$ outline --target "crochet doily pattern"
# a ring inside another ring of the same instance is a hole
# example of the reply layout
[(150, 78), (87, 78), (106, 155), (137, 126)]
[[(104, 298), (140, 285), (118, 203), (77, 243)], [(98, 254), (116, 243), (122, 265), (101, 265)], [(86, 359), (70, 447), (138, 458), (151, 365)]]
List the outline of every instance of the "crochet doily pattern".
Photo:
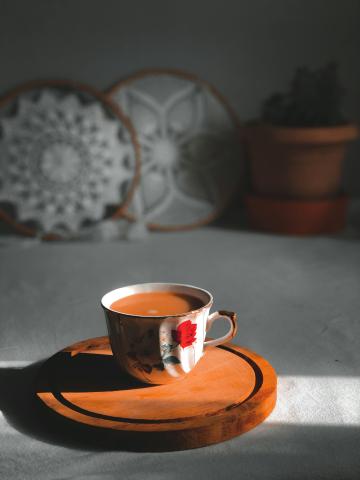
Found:
[(237, 119), (225, 102), (206, 84), (178, 73), (156, 72), (138, 74), (118, 84), (109, 91), (110, 95), (130, 118), (136, 130), (141, 148), (141, 180), (129, 210), (137, 220), (143, 221), (154, 228), (169, 229), (192, 227), (206, 222), (214, 217), (237, 187), (242, 166), (241, 149)]
[(109, 206), (118, 206), (124, 203), (131, 188), (136, 170), (136, 155), (129, 130), (113, 112), (88, 92), (80, 92), (70, 89), (46, 87), (23, 92), (0, 110), (0, 202), (5, 202), (14, 208), (18, 222), (34, 221), (39, 232), (77, 232), (83, 226), (103, 219)]

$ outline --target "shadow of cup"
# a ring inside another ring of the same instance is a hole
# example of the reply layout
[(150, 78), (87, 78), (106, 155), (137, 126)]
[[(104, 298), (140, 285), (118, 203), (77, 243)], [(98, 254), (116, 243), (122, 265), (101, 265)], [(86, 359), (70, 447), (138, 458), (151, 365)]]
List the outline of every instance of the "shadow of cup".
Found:
[[(28, 436), (47, 443), (83, 450), (105, 451), (114, 450), (125, 450), (134, 451), (138, 450), (135, 435), (133, 439), (131, 433), (124, 436), (121, 432), (93, 427), (79, 423), (59, 415), (51, 410), (37, 397), (36, 392), (47, 387), (39, 382), (39, 374), (44, 362), (40, 361), (23, 368), (10, 367), (6, 368), (0, 368), (0, 382), (2, 386), (0, 393), (0, 408), (7, 422), (18, 431)], [(62, 373), (57, 380), (63, 388), (75, 391), (87, 391), (90, 385), (92, 390), (102, 391), (112, 389), (118, 389), (120, 384), (124, 385), (124, 380), (121, 373), (111, 358), (99, 355), (79, 355), (71, 374), (66, 368), (62, 369)], [(128, 388), (144, 388), (145, 385), (130, 378), (126, 384)], [(64, 358), (61, 362), (64, 366)]]

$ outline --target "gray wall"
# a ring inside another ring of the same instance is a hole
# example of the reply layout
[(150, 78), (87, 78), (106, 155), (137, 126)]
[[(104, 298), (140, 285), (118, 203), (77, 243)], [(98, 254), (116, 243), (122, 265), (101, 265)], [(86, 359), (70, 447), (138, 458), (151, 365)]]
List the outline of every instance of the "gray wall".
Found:
[[(348, 90), (346, 110), (352, 118), (360, 120), (360, 0), (180, 0), (0, 0), (0, 92), (17, 84), (34, 78), (55, 77), (75, 79), (93, 84), (102, 90), (123, 75), (143, 67), (178, 67), (192, 71), (214, 83), (231, 101), (243, 120), (256, 116), (261, 99), (272, 91), (286, 88), (295, 67), (304, 64), (315, 67), (333, 59), (340, 62), (342, 79)], [(358, 144), (352, 146), (347, 164), (345, 182), (350, 192), (360, 194), (360, 148)]]

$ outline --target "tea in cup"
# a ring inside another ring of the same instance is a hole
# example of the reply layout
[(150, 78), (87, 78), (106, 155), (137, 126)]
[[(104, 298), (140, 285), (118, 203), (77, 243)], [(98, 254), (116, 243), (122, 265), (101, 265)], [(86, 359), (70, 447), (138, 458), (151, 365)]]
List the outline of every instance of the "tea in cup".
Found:
[[(129, 374), (143, 382), (151, 384), (165, 384), (183, 378), (192, 370), (209, 347), (219, 345), (230, 340), (235, 336), (237, 328), (235, 313), (222, 310), (209, 314), (214, 300), (210, 292), (194, 286), (172, 283), (146, 283), (118, 288), (104, 295), (101, 302), (105, 314), (112, 352), (119, 366)], [(227, 334), (214, 340), (206, 340), (206, 334), (216, 319), (225, 318), (231, 326)]]

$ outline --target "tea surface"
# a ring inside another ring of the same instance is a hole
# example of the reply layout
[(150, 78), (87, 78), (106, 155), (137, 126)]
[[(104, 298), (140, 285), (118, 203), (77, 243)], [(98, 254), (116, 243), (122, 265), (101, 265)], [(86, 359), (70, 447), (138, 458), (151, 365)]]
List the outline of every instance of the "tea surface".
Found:
[(112, 303), (110, 308), (121, 313), (125, 313), (134, 315), (149, 316), (177, 315), (189, 312), (200, 308), (204, 305), (200, 300), (190, 295), (173, 292), (163, 291), (154, 291), (152, 292), (140, 293), (121, 298)]

